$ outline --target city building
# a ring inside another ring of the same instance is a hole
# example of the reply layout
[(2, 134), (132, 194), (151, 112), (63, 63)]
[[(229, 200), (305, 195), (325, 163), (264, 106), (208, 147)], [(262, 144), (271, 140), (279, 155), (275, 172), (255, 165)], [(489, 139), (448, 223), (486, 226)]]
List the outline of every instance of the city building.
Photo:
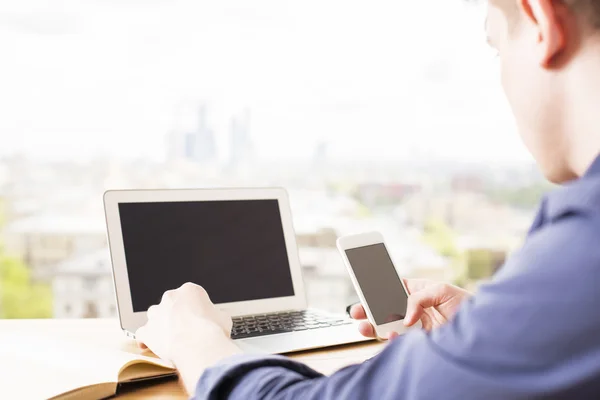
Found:
[(421, 192), (421, 186), (415, 183), (387, 183), (383, 184), (379, 183), (364, 183), (357, 186), (357, 197), (365, 204), (372, 207), (397, 204), (412, 194)]
[[(176, 146), (184, 162), (162, 164), (135, 160), (118, 162), (108, 159), (96, 159), (83, 163), (46, 163), (17, 158), (5, 161), (9, 174), (0, 190), (0, 207), (4, 207), (4, 220), (0, 229), (0, 241), (7, 253), (23, 259), (32, 270), (34, 279), (52, 282), (56, 298), (55, 311), (57, 316), (112, 316), (112, 294), (102, 205), (102, 194), (105, 189), (126, 188), (246, 186), (283, 186), (288, 188), (309, 305), (339, 312), (358, 299), (335, 245), (338, 236), (373, 231), (382, 232), (400, 276), (452, 281), (457, 278), (456, 260), (443, 257), (430, 243), (423, 241), (423, 228), (432, 218), (449, 227), (458, 253), (472, 261), (467, 274), (481, 278), (492, 273), (502, 262), (504, 253), (517, 247), (531, 220), (531, 212), (516, 209), (507, 204), (490, 200), (480, 189), (481, 182), (463, 171), (420, 169), (410, 165), (375, 163), (339, 163), (327, 158), (327, 175), (310, 173), (314, 161), (324, 162), (327, 148), (318, 144), (314, 158), (296, 162), (256, 162), (249, 168), (238, 168), (235, 174), (224, 173), (219, 164), (199, 166), (195, 145), (190, 140), (187, 147), (181, 142)], [(242, 113), (231, 119), (229, 136), (231, 155), (238, 154), (240, 163), (252, 157), (248, 114)], [(199, 112), (195, 106), (193, 124), (176, 131), (186, 133), (203, 131), (209, 151), (214, 143), (205, 108)], [(89, 300), (76, 292), (80, 286), (98, 294), (98, 300)], [(66, 303), (68, 297), (73, 297), (73, 303)]]
[(230, 121), (229, 134), (229, 167), (234, 168), (241, 164), (245, 164), (252, 161), (253, 155), (253, 146), (250, 133), (250, 111), (247, 109), (241, 113), (232, 117)]
[(358, 298), (336, 245), (336, 241), (338, 236), (335, 230), (331, 228), (318, 228), (314, 231), (297, 233), (297, 239), (300, 263), (302, 268), (306, 295), (309, 305), (315, 307), (338, 313), (343, 312), (347, 305), (357, 302)]
[(482, 193), (485, 188), (485, 184), (484, 179), (480, 176), (476, 174), (468, 173), (460, 173), (454, 175), (451, 179), (450, 185), (452, 190), (455, 192), (469, 192)]
[(54, 318), (94, 318), (115, 317), (117, 313), (111, 269), (111, 263), (108, 248), (105, 247), (97, 250), (73, 256), (58, 264), (53, 270), (52, 283)]
[(312, 163), (315, 168), (322, 168), (328, 164), (329, 154), (329, 144), (325, 141), (319, 141), (316, 145), (312, 157)]
[[(333, 312), (342, 312), (347, 305), (357, 302), (358, 298), (336, 245), (338, 235), (334, 229), (320, 229), (311, 234), (306, 232), (297, 234), (300, 261), (303, 271), (303, 276), (309, 305), (329, 310)], [(399, 226), (395, 231), (389, 224), (386, 230), (378, 219), (365, 220), (363, 231), (370, 229), (376, 229), (382, 232), (385, 238), (388, 249), (395, 263), (396, 268), (400, 276), (407, 277), (445, 281), (450, 282), (454, 280), (456, 273), (451, 266), (449, 261), (440, 255), (433, 249), (425, 245), (411, 235), (402, 233)], [(340, 232), (348, 233), (344, 226), (340, 223)], [(353, 228), (352, 232), (360, 232)]]
[(40, 211), (42, 207), (41, 201), (39, 199), (29, 198), (24, 198), (16, 199), (11, 196), (7, 196), (0, 200), (3, 204), (1, 212), (3, 217), (3, 223), (8, 224), (17, 220), (29, 217)]
[(374, 231), (381, 231), (399, 274), (404, 277), (415, 277), (450, 281), (454, 279), (455, 272), (451, 266), (450, 262), (420, 240), (420, 231), (409, 227), (388, 213), (380, 214), (365, 214), (361, 205), (352, 198), (339, 195), (328, 195), (325, 191), (293, 190), (290, 195), (294, 218), (300, 261), (302, 266), (307, 296), (310, 305), (336, 312), (342, 312), (347, 305), (359, 301), (341, 257), (336, 247), (336, 241), (339, 236)]
[(412, 225), (423, 226), (430, 220), (442, 221), (455, 231), (461, 234), (470, 234), (480, 236), (488, 236), (524, 234), (531, 220), (531, 213), (515, 209), (508, 205), (491, 202), (484, 194), (469, 192), (456, 192), (449, 194), (438, 194), (434, 196), (418, 193), (410, 196), (402, 204), (405, 214)]
[(55, 266), (75, 255), (84, 252), (93, 251), (107, 246), (105, 224), (101, 214), (96, 217), (81, 216), (74, 213), (70, 215), (50, 214), (40, 214), (14, 221), (4, 229), (3, 238), (7, 253), (23, 260), (25, 264), (31, 268), (34, 279), (46, 280), (50, 279), (54, 271)]
[(215, 161), (217, 157), (217, 149), (215, 133), (210, 127), (208, 123), (208, 111), (206, 105), (202, 105), (197, 112), (191, 127), (185, 127), (179, 128), (172, 132), (168, 135), (167, 148), (167, 157), (168, 161), (184, 161), (202, 164), (208, 164)]

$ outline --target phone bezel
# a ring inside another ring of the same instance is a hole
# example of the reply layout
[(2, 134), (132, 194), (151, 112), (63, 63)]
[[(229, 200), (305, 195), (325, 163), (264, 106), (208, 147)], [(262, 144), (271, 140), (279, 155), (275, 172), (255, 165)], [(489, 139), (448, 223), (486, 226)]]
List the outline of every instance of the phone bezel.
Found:
[[(346, 250), (380, 244), (384, 245), (393, 265), (396, 266), (392, 257), (381, 233), (377, 232), (368, 232), (363, 234), (351, 235), (342, 237), (337, 240), (337, 247), (340, 252), (353, 284), (367, 315), (369, 322), (374, 326), (376, 335), (380, 339), (387, 339), (390, 333), (395, 332), (400, 334), (404, 333), (408, 328), (404, 324), (403, 320), (400, 320), (385, 324), (378, 325), (375, 320), (357, 279), (351, 264), (346, 254)], [(407, 298), (410, 295), (402, 278), (394, 267)], [(413, 325), (419, 327), (420, 323)]]

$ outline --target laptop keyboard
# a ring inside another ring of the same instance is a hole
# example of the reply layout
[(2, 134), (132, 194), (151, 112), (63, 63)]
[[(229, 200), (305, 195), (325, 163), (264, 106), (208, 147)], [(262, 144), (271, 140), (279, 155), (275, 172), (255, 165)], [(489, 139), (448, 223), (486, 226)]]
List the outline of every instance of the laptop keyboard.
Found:
[(239, 317), (233, 318), (233, 326), (231, 334), (231, 339), (237, 339), (275, 334), (317, 329), (350, 324), (353, 322), (342, 316), (328, 315), (312, 310), (304, 310), (265, 314), (260, 314), (251, 316)]

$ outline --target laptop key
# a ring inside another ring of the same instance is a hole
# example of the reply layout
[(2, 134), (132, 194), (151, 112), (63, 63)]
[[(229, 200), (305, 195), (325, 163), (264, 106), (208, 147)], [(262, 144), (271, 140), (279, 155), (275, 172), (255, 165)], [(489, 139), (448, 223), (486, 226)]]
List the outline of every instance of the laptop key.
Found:
[(280, 328), (282, 329), (273, 330), (268, 333), (271, 334), (275, 334), (286, 333), (293, 332), (293, 329), (285, 328)]
[(284, 312), (241, 317), (237, 317), (233, 319), (232, 338), (238, 338), (249, 337), (306, 330), (319, 329), (328, 327), (344, 325), (353, 323), (348, 319), (341, 319), (335, 315), (321, 314), (306, 310), (300, 311)]
[(251, 332), (253, 333), (246, 332), (242, 332), (232, 336), (232, 339), (241, 339), (256, 336), (258, 336), (262, 333), (260, 332)]
[(293, 330), (296, 331), (302, 331), (307, 330), (310, 328), (303, 326), (305, 327), (294, 327)]

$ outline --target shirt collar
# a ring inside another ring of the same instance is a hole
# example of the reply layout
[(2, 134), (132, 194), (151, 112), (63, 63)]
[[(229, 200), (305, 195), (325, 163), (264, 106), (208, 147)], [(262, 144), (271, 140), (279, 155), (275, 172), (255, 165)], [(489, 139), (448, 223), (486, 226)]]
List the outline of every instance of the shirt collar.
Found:
[(584, 176), (566, 184), (562, 187), (555, 190), (548, 194), (542, 205), (541, 212), (541, 224), (539, 220), (537, 225), (542, 225), (558, 218), (566, 214), (574, 212), (579, 213), (587, 213), (598, 214), (600, 207), (600, 154), (588, 169)]
[(588, 169), (584, 175), (584, 178), (588, 178), (594, 176), (600, 176), (600, 155), (598, 155), (598, 156)]

